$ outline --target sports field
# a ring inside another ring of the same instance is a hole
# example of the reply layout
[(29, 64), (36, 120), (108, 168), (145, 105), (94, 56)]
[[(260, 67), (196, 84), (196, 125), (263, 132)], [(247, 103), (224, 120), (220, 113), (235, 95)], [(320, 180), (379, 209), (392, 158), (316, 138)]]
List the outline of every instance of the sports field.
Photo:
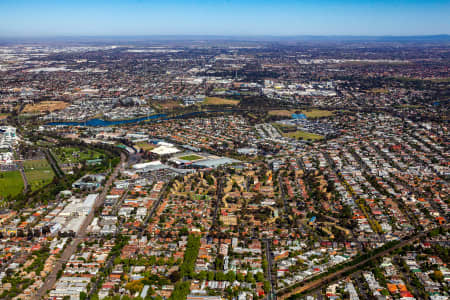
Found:
[(283, 136), (298, 139), (309, 140), (314, 141), (323, 139), (324, 137), (321, 135), (316, 134), (303, 131), (299, 130), (291, 132), (283, 133), (282, 134)]
[(24, 165), (25, 175), (28, 181), (28, 183), (32, 191), (36, 190), (46, 185), (52, 181), (54, 176), (53, 170), (49, 164), (46, 159), (40, 159), (38, 160), (30, 160), (24, 161)]
[(189, 161), (193, 161), (198, 160), (203, 158), (203, 157), (196, 155), (188, 155), (184, 156), (178, 157), (179, 159)]
[(19, 171), (7, 171), (5, 172), (0, 172), (0, 198), (10, 195), (14, 196), (18, 194), (23, 190), (24, 186), (24, 184), (21, 175)]
[(136, 144), (135, 143), (135, 147), (141, 149), (145, 151), (148, 151), (153, 149), (157, 146), (155, 144), (144, 142), (140, 142)]

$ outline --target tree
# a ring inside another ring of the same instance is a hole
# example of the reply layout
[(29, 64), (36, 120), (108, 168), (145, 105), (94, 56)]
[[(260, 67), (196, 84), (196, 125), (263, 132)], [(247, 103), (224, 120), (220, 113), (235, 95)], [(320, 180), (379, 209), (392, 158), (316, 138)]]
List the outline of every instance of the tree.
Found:
[(91, 300), (99, 300), (98, 294), (94, 294), (91, 296)]
[(265, 278), (264, 279), (264, 274), (262, 272), (258, 272), (256, 275), (256, 280), (259, 282), (264, 282)]
[(183, 263), (180, 268), (182, 278), (185, 276), (192, 276), (194, 273), (195, 262), (197, 258), (199, 249), (200, 247), (200, 237), (198, 236), (193, 235), (189, 235), (185, 253), (184, 256)]
[(172, 272), (169, 276), (169, 278), (173, 283), (178, 282), (181, 278), (181, 276), (180, 272), (176, 271)]
[(125, 285), (125, 288), (131, 292), (132, 293), (140, 292), (144, 286), (141, 280), (135, 280), (130, 282)]
[(208, 276), (208, 281), (213, 281), (214, 279), (214, 274), (215, 276), (214, 272), (210, 271), (209, 273), (208, 271), (208, 275), (207, 278)]
[(216, 272), (215, 280), (216, 279), (218, 281), (222, 281), (226, 280), (225, 274), (222, 272)]
[(236, 280), (236, 276), (235, 272), (231, 271), (230, 271), (226, 273), (226, 280), (230, 282), (234, 282)]
[(443, 273), (441, 271), (437, 270), (433, 272), (430, 277), (434, 280), (437, 281), (442, 282), (444, 279)]
[(268, 262), (266, 258), (264, 258), (262, 262), (262, 265), (264, 272), (267, 272), (268, 266)]
[(245, 281), (249, 283), (254, 283), (255, 281), (253, 274), (250, 272), (248, 272), (246, 276)]
[(203, 281), (207, 279), (208, 273), (206, 271), (202, 271), (198, 273), (196, 277), (198, 280)]
[(183, 282), (181, 281), (176, 284), (173, 292), (169, 299), (172, 300), (186, 299), (186, 297), (188, 294), (190, 290), (190, 282), (187, 281)]
[(216, 271), (218, 271), (223, 270), (224, 264), (223, 255), (220, 255), (220, 254), (216, 257), (215, 264), (214, 262)]
[(189, 234), (188, 228), (187, 227), (183, 227), (183, 229), (182, 227), (179, 233), (181, 236), (184, 236)]

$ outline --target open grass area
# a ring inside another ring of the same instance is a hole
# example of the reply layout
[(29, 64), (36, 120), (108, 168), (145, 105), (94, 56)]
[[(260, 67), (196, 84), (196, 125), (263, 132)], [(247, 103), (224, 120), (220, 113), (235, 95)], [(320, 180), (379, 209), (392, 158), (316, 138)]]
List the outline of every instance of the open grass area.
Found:
[(322, 135), (315, 134), (300, 130), (296, 130), (296, 126), (288, 125), (284, 125), (276, 123), (272, 123), (273, 126), (279, 130), (281, 134), (285, 137), (299, 139), (314, 141), (320, 140), (324, 138)]
[(302, 110), (301, 112), (306, 115), (307, 118), (312, 118), (327, 117), (331, 116), (335, 113), (332, 111), (326, 110), (312, 109), (310, 110)]
[(293, 110), (272, 110), (268, 112), (269, 116), (278, 116), (282, 117), (291, 118), (292, 114), (299, 113), (303, 114), (308, 118), (328, 117), (333, 115), (334, 113), (333, 111), (325, 110), (314, 109), (306, 110), (297, 110), (291, 109)]
[(296, 110), (271, 110), (268, 112), (269, 116), (277, 116), (290, 118), (295, 111)]
[(135, 143), (135, 147), (141, 149), (145, 151), (148, 151), (153, 149), (157, 146), (154, 144), (153, 144), (145, 142), (140, 142), (136, 144)]
[(284, 132), (286, 132), (295, 131), (297, 127), (294, 125), (282, 124), (274, 122), (275, 123), (271, 123), (272, 127), (273, 126), (283, 133)]
[(450, 77), (445, 77), (441, 78), (437, 78), (425, 79), (426, 80), (437, 83), (443, 83), (450, 82)]
[(303, 131), (299, 130), (291, 132), (283, 133), (282, 134), (283, 136), (298, 139), (309, 140), (314, 141), (323, 139), (324, 137), (320, 135)]
[(102, 158), (102, 153), (93, 150), (87, 149), (83, 149), (76, 147), (63, 147), (59, 148), (53, 149), (53, 152), (56, 156), (59, 162), (63, 164), (74, 163), (78, 163), (83, 161), (97, 159)]
[(0, 113), (0, 120), (4, 120), (7, 119), (10, 114), (8, 113)]
[(193, 155), (189, 155), (178, 157), (179, 159), (189, 161), (193, 161), (198, 160), (204, 158), (202, 157), (197, 155), (191, 154)]
[(0, 172), (0, 198), (5, 197), (10, 195), (14, 196), (22, 192), (24, 185), (22, 178), (22, 177), (19, 171), (8, 171), (6, 172)]
[(71, 104), (66, 102), (60, 101), (43, 101), (35, 104), (27, 104), (22, 111), (22, 113), (43, 113), (47, 111), (51, 112), (57, 110), (61, 110), (65, 108)]
[(181, 108), (183, 107), (180, 102), (170, 100), (168, 101), (160, 101), (151, 103), (153, 104), (153, 105), (156, 109), (169, 110), (177, 108)]
[(46, 185), (52, 181), (54, 176), (54, 173), (50, 165), (46, 159), (40, 159), (38, 160), (30, 160), (24, 161), (24, 165), (25, 175), (27, 177), (28, 183), (32, 191), (34, 191)]
[(240, 101), (238, 100), (232, 99), (228, 99), (217, 97), (206, 97), (204, 102), (202, 102), (202, 105), (229, 105), (233, 106), (238, 105)]
[(384, 88), (374, 88), (370, 90), (369, 91), (369, 92), (377, 94), (385, 94), (389, 92), (389, 90)]
[(425, 106), (421, 105), (412, 105), (405, 104), (401, 105), (397, 105), (393, 107), (398, 108), (408, 108), (415, 109), (422, 108)]

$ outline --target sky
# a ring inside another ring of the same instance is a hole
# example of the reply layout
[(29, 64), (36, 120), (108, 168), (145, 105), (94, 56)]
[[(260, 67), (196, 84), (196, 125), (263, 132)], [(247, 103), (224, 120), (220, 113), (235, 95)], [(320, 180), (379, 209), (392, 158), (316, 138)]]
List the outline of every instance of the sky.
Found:
[(419, 35), (450, 34), (450, 1), (426, 0), (422, 1), (410, 0), (392, 0), (388, 1), (368, 0), (351, 1), (347, 0), (307, 0), (179, 0), (0, 0), (0, 37), (86, 36), (151, 35), (221, 35), (232, 36), (259, 35), (282, 36), (309, 35), (367, 35), (371, 36), (390, 35), (398, 36)]

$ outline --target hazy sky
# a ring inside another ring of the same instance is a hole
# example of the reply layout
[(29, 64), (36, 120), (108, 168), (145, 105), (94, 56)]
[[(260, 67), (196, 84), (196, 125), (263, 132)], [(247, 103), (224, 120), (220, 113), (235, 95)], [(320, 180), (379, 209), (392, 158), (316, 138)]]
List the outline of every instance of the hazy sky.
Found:
[(341, 1), (263, 0), (127, 0), (0, 0), (0, 36), (48, 36), (71, 35), (164, 35), (178, 34), (203, 35), (407, 35), (450, 34), (450, 0), (445, 1), (427, 0), (422, 1), (404, 0), (376, 1), (378, 0)]

